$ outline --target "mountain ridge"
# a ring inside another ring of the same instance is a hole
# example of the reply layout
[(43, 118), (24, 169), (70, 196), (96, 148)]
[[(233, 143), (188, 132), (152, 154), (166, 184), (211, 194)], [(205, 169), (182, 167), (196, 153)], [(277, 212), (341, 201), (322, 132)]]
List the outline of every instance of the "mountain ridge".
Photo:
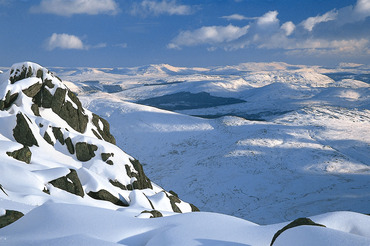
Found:
[[(76, 199), (78, 203), (115, 209), (132, 205), (143, 208), (142, 210), (169, 212), (186, 212), (197, 211), (196, 207), (180, 200), (175, 193), (167, 192), (150, 181), (145, 174), (140, 162), (122, 151), (115, 145), (116, 141), (110, 131), (109, 123), (99, 116), (82, 107), (81, 103), (74, 93), (69, 90), (57, 76), (35, 63), (27, 62), (13, 65), (9, 71), (0, 75), (0, 121), (3, 126), (1, 131), (0, 158), (6, 160), (6, 164), (2, 164), (0, 178), (2, 192), (0, 198), (27, 205), (36, 206), (50, 200), (69, 203)], [(23, 198), (32, 195), (31, 201)], [(71, 200), (70, 196), (78, 196)], [(29, 189), (22, 190), (22, 186)], [(157, 216), (163, 216), (158, 212)]]

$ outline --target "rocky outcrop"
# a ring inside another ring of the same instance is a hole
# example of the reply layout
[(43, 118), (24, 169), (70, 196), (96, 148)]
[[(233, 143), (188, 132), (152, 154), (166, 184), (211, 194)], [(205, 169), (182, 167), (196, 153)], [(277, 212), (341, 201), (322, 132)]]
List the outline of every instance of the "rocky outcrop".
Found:
[[(34, 191), (33, 196), (41, 196), (41, 200), (50, 199), (64, 191), (80, 197), (79, 199), (88, 199), (89, 204), (94, 204), (93, 199), (109, 202), (117, 206), (132, 206), (144, 207), (151, 217), (159, 217), (163, 215), (160, 211), (184, 213), (198, 210), (194, 205), (185, 203), (173, 192), (166, 192), (158, 186), (154, 186), (150, 180), (145, 174), (142, 166), (139, 161), (126, 154), (115, 145), (116, 141), (110, 130), (109, 123), (99, 116), (83, 108), (81, 103), (75, 94), (55, 75), (39, 65), (27, 62), (13, 65), (9, 73), (9, 79), (4, 80), (4, 73), (0, 78), (4, 91), (0, 91), (0, 109), (7, 118), (3, 122), (10, 122), (6, 126), (7, 132), (6, 139), (19, 143), (24, 147), (4, 151), (11, 158), (24, 162), (30, 165), (22, 165), (12, 160), (6, 165), (16, 165), (17, 174), (21, 169), (20, 175), (25, 175), (23, 187), (30, 187)], [(6, 179), (2, 179), (2, 185), (10, 190), (12, 183), (6, 183)], [(0, 190), (8, 195), (0, 184)], [(27, 194), (22, 194), (18, 197), (27, 197)], [(97, 206), (101, 206), (102, 202), (96, 202)], [(62, 190), (58, 193), (53, 187)], [(26, 183), (33, 182), (38, 183), (33, 187), (34, 183)], [(16, 192), (22, 192), (20, 188)], [(58, 197), (58, 201), (63, 198)]]
[(13, 135), (16, 141), (19, 143), (30, 147), (34, 145), (38, 146), (38, 143), (34, 136), (32, 131), (28, 125), (33, 123), (27, 117), (27, 120), (23, 113), (19, 113), (15, 116), (17, 117), (15, 129), (14, 127), (13, 131)]
[(0, 228), (2, 228), (16, 221), (22, 217), (24, 216), (24, 214), (18, 211), (12, 210), (6, 210), (6, 211), (5, 215), (1, 216), (0, 217)]
[(145, 210), (140, 213), (144, 214), (147, 213), (151, 214), (150, 218), (156, 218), (163, 217), (162, 213), (161, 212), (157, 210), (153, 210), (149, 211), (147, 210)]
[(76, 143), (76, 156), (78, 160), (83, 161), (83, 162), (88, 161), (94, 157), (95, 155), (95, 151), (99, 148), (95, 145), (86, 143), (87, 142), (80, 142)]
[(12, 157), (17, 160), (24, 162), (28, 164), (31, 162), (31, 158), (32, 154), (29, 148), (30, 147), (25, 146), (24, 147), (18, 150), (17, 150), (10, 152), (6, 152), (7, 155)]
[(98, 200), (103, 200), (108, 201), (116, 205), (121, 206), (129, 206), (129, 204), (125, 201), (121, 200), (118, 198), (114, 196), (109, 192), (106, 190), (102, 189), (96, 192), (91, 191), (88, 193), (87, 194), (91, 197)]
[[(93, 114), (92, 122), (97, 129), (99, 134), (98, 135), (95, 131), (94, 134), (100, 139), (104, 139), (104, 140), (113, 144), (116, 144), (116, 140), (110, 132), (110, 128), (109, 124), (106, 120), (95, 114)], [(99, 135), (100, 133), (100, 137)]]
[(74, 169), (70, 169), (70, 173), (67, 175), (51, 181), (49, 183), (53, 185), (55, 187), (64, 190), (68, 192), (79, 196), (84, 197), (84, 191), (82, 187), (81, 183), (76, 171)]
[(130, 159), (130, 161), (137, 172), (132, 172), (128, 166), (126, 164), (126, 171), (128, 176), (132, 178), (133, 177), (137, 178), (135, 179), (137, 180), (132, 183), (133, 189), (144, 189), (148, 188), (152, 189), (153, 188), (151, 182), (147, 176), (145, 174), (143, 170), (143, 168), (141, 164), (138, 160), (134, 159)]
[[(284, 227), (280, 230), (275, 233), (273, 238), (270, 244), (270, 246), (272, 246), (275, 241), (280, 234), (287, 230), (295, 227), (304, 225), (317, 226), (325, 227), (325, 225), (323, 225), (313, 222), (311, 219), (307, 218), (298, 218)], [(300, 242), (297, 242), (297, 246), (299, 243)]]

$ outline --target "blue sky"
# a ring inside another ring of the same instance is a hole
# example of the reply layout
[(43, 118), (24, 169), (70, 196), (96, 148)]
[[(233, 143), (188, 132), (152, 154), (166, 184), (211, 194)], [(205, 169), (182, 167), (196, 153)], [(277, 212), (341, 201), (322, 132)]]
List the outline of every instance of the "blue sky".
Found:
[(232, 65), (244, 62), (262, 62), (281, 61), (293, 64), (299, 64), (333, 66), (342, 62), (370, 64), (370, 0), (206, 0), (202, 1), (166, 0), (0, 0), (0, 66), (7, 66), (20, 61), (33, 61), (45, 66), (73, 66), (118, 67), (166, 63), (176, 66), (203, 66)]

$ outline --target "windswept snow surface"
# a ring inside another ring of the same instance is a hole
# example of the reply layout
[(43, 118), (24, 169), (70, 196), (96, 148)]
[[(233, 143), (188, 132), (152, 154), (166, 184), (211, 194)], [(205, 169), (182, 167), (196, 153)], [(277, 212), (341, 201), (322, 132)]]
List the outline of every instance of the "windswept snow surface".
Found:
[[(86, 107), (108, 119), (119, 146), (142, 161), (145, 170), (150, 178), (165, 188), (174, 190), (187, 201), (194, 203), (202, 210), (229, 214), (263, 224), (275, 223), (331, 211), (346, 210), (369, 213), (370, 191), (370, 137), (369, 83), (337, 75), (335, 80), (323, 74), (334, 74), (348, 71), (366, 76), (369, 72), (368, 67), (364, 65), (354, 68), (339, 67), (331, 69), (319, 67), (295, 66), (282, 63), (247, 63), (236, 66), (197, 69), (186, 68), (168, 70), (165, 65), (152, 65), (147, 67), (119, 69), (77, 69), (72, 72), (60, 71), (62, 77), (78, 86), (76, 90)], [(174, 94), (180, 92), (200, 93), (206, 92), (213, 96), (243, 99), (245, 103), (171, 112), (136, 104), (136, 101)], [(105, 91), (103, 85), (119, 85), (122, 91), (111, 93)], [(95, 88), (91, 89), (87, 81), (95, 81)], [(204, 118), (190, 116), (197, 115)]]
[[(219, 245), (269, 245), (275, 233), (288, 224), (288, 222), (262, 226), (237, 218), (225, 215), (205, 212), (190, 213), (154, 219), (143, 219), (130, 216), (124, 210), (120, 212), (99, 208), (68, 204), (45, 203), (45, 204), (33, 210), (16, 222), (0, 230), (0, 245), (18, 246), (29, 245), (41, 246), (52, 245), (56, 246), (73, 245), (104, 246), (121, 245), (140, 246), (185, 245), (189, 246), (204, 245), (214, 246)], [(335, 212), (312, 217), (312, 221), (317, 221), (327, 227), (307, 226), (301, 226), (290, 229), (278, 236), (273, 245), (309, 245), (326, 246), (330, 245), (363, 246), (370, 244), (370, 216), (349, 212)]]

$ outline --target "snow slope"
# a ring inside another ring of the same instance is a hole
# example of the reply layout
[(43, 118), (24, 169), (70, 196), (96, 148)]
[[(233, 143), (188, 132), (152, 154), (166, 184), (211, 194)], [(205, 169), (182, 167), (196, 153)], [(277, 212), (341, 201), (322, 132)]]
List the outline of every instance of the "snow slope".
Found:
[[(141, 160), (150, 176), (160, 185), (173, 189), (186, 200), (194, 203), (203, 211), (220, 212), (244, 218), (259, 223), (274, 223), (330, 211), (349, 210), (368, 213), (369, 193), (369, 134), (370, 130), (369, 87), (367, 83), (351, 79), (334, 80), (323, 74), (346, 70), (342, 67), (330, 70), (318, 67), (294, 66), (282, 63), (263, 64), (253, 63), (234, 66), (194, 70), (188, 69), (186, 74), (173, 69), (171, 73), (155, 70), (140, 74), (132, 73), (113, 74), (103, 70), (95, 77), (90, 71), (88, 76), (102, 84), (113, 84), (122, 86), (122, 92), (109, 93), (99, 90), (83, 90), (82, 84), (87, 75), (64, 76), (76, 84), (84, 105), (93, 111), (106, 117), (111, 123), (111, 129), (117, 137), (117, 144)], [(245, 100), (245, 103), (170, 112), (129, 102), (170, 95), (179, 92), (206, 92), (219, 97), (232, 97)], [(351, 71), (363, 74), (369, 70), (350, 67)], [(214, 119), (197, 118), (190, 115), (196, 115)]]
[[(289, 223), (284, 223), (262, 226), (237, 218), (220, 214), (200, 212), (184, 214), (152, 219), (142, 219), (133, 217), (124, 212), (120, 212), (93, 207), (87, 207), (78, 205), (46, 203), (32, 211), (18, 221), (1, 230), (0, 245), (53, 245), (57, 246), (68, 245), (127, 245), (134, 246), (145, 245), (150, 246), (173, 245), (262, 245), (270, 245), (276, 232)], [(363, 246), (370, 244), (370, 217), (352, 212), (336, 212), (311, 217), (313, 221), (327, 227), (309, 226), (299, 226), (286, 230), (277, 237), (272, 245), (315, 245), (319, 246), (338, 245), (348, 246), (352, 245)]]

